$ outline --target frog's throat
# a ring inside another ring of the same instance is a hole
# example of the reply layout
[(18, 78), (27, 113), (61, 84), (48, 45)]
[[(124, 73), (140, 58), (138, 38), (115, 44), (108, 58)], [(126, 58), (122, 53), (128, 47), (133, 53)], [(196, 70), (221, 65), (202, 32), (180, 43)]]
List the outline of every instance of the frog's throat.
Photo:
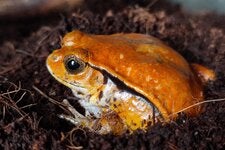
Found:
[(86, 116), (90, 115), (90, 114), (97, 118), (100, 118), (102, 115), (102, 108), (109, 108), (110, 106), (110, 100), (115, 92), (119, 90), (115, 84), (109, 79), (107, 78), (105, 83), (101, 86), (97, 87), (99, 88), (94, 90), (97, 92), (90, 91), (93, 89), (87, 89), (86, 88), (87, 92), (84, 92), (80, 91), (84, 89), (77, 87), (73, 87), (72, 91), (75, 97), (79, 98), (79, 102), (86, 112), (85, 113)]

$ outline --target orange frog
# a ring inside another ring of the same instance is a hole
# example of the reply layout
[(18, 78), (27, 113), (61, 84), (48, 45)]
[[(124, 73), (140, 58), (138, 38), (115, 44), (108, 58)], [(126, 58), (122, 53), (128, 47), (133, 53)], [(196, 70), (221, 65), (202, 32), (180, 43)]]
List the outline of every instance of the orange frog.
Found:
[[(189, 65), (182, 56), (159, 40), (153, 37), (148, 35), (132, 33), (128, 34), (98, 35), (91, 35), (83, 33), (79, 31), (74, 31), (65, 35), (62, 42), (62, 48), (55, 51), (47, 57), (47, 68), (54, 78), (71, 89), (74, 95), (85, 110), (85, 114), (81, 114), (66, 100), (63, 101), (72, 115), (60, 115), (61, 117), (70, 121), (76, 125), (86, 127), (98, 133), (103, 134), (111, 132), (115, 134), (122, 134), (125, 130), (133, 131), (137, 129), (146, 129), (147, 126), (159, 121), (168, 121), (177, 117), (177, 112), (203, 100), (203, 85), (206, 81), (215, 79), (214, 72), (202, 66), (195, 64)], [(191, 116), (195, 116), (201, 112), (201, 106), (197, 106), (185, 110), (185, 113)]]

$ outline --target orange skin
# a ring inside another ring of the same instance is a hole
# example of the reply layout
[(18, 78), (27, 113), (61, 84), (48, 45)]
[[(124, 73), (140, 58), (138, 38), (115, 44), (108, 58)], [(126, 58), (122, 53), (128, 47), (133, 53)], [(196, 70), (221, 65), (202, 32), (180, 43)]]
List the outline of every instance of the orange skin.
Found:
[[(186, 61), (182, 56), (159, 40), (151, 36), (147, 35), (131, 33), (132, 34), (95, 35), (89, 35), (76, 30), (64, 36), (62, 43), (62, 48), (56, 51), (48, 57), (47, 66), (51, 69), (51, 73), (57, 76), (57, 80), (72, 89), (72, 85), (68, 84), (75, 81), (83, 83), (94, 95), (104, 82), (101, 70), (105, 71), (122, 82), (128, 87), (134, 90), (141, 95), (148, 99), (159, 111), (164, 120), (167, 121), (176, 117), (178, 112), (183, 109), (204, 100), (203, 91), (203, 82), (214, 79), (215, 77), (214, 72), (200, 65), (195, 64), (193, 68)], [(69, 75), (62, 61), (55, 61), (56, 58), (63, 58), (70, 54), (72, 54), (84, 62), (98, 69), (98, 70), (88, 67), (81, 73), (77, 75)], [(184, 111), (189, 115), (192, 116), (198, 115), (201, 111), (201, 106), (197, 106)], [(94, 73), (87, 79), (87, 73), (91, 68)], [(123, 108), (125, 116), (132, 116), (127, 111)], [(122, 108), (110, 108), (115, 112), (119, 112), (117, 111)], [(122, 132), (121, 129), (116, 129), (115, 132)], [(132, 128), (132, 130), (143, 127), (139, 126), (136, 128)], [(130, 103), (129, 103), (124, 107), (129, 107)], [(137, 119), (140, 123), (140, 118)]]

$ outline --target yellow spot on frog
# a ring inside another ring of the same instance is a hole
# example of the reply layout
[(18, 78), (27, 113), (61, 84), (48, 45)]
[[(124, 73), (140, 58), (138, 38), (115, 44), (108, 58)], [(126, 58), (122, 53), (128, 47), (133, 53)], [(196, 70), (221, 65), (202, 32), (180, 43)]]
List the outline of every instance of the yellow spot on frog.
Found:
[(129, 67), (127, 69), (127, 75), (130, 76), (130, 73), (132, 69), (133, 68)]
[(121, 53), (119, 56), (120, 59), (123, 59), (124, 57), (123, 53), (122, 55)]
[(146, 82), (149, 82), (152, 78), (148, 75), (146, 78)]

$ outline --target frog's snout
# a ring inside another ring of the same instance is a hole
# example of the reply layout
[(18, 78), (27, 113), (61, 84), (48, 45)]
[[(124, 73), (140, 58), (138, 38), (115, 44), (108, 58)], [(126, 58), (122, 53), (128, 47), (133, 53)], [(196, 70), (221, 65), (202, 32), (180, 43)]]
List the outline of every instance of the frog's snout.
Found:
[(61, 53), (58, 52), (58, 50), (55, 50), (47, 57), (46, 62), (46, 66), (49, 72), (52, 73), (59, 68), (59, 67), (63, 60), (63, 56), (59, 54)]
[(61, 57), (63, 56), (58, 53), (59, 50), (54, 50), (47, 58), (46, 64), (48, 65), (48, 64), (52, 63), (56, 63), (62, 60), (63, 58)]
[(62, 56), (58, 55), (57, 55), (53, 53), (53, 54), (50, 55), (47, 60), (51, 61), (52, 62), (57, 62), (61, 60), (62, 60)]

